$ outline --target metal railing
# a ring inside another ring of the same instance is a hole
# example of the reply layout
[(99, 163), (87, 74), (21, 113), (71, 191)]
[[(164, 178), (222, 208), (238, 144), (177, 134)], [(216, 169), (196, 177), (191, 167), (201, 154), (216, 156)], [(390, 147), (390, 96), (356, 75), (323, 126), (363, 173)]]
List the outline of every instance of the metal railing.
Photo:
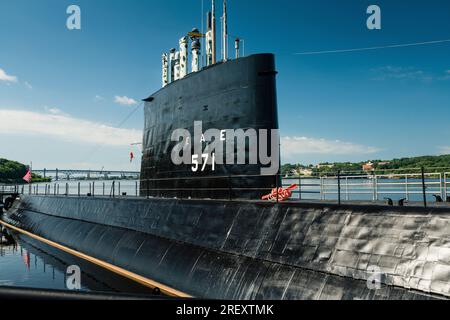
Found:
[[(412, 195), (423, 195), (423, 182), (421, 178), (421, 174), (382, 174), (384, 175), (360, 176), (345, 176), (341, 177), (341, 193), (347, 201), (351, 200), (352, 195), (366, 195), (372, 198), (371, 201), (376, 201), (383, 200), (386, 195), (399, 195), (404, 196), (406, 200), (410, 200)], [(425, 195), (439, 195), (444, 197), (444, 185), (442, 182), (442, 174), (438, 173), (427, 173), (425, 176)], [(321, 178), (322, 184), (322, 200), (326, 200), (327, 195), (338, 195), (338, 186), (337, 177), (325, 177)]]
[(263, 183), (259, 179), (273, 179), (273, 187), (287, 187), (293, 184), (297, 185), (291, 200), (304, 200), (337, 201), (383, 201), (389, 198), (396, 200), (402, 198), (408, 201), (423, 202), (424, 206), (429, 202), (434, 200), (431, 196), (439, 197), (444, 201), (450, 202), (450, 172), (442, 173), (432, 172), (428, 173), (424, 171), (419, 173), (399, 173), (395, 171), (380, 174), (370, 173), (363, 174), (334, 172), (320, 177), (278, 177), (280, 178), (251, 175), (213, 177), (195, 177), (139, 180), (76, 181), (66, 182), (39, 183), (26, 185), (0, 186), (0, 192), (15, 192), (21, 194), (44, 195), (106, 197), (176, 198), (181, 199), (211, 198), (228, 200), (249, 199), (259, 200), (262, 196), (270, 193), (272, 188), (258, 188), (259, 185), (269, 185), (268, 180)]
[(19, 193), (27, 195), (38, 195), (71, 196), (88, 196), (92, 197), (99, 196), (107, 197), (124, 196), (133, 196), (138, 197), (140, 196), (139, 189), (139, 180), (122, 181), (124, 180), (117, 181), (113, 180), (111, 181), (82, 181), (58, 183), (43, 183), (31, 184), (19, 187)]
[(444, 191), (444, 199), (448, 202), (450, 202), (450, 172), (445, 172), (444, 175), (444, 185), (443, 183)]
[(20, 193), (20, 188), (22, 188), (18, 185), (0, 185), (0, 193), (4, 193), (2, 194), (9, 193)]
[[(344, 174), (340, 172), (327, 173), (320, 177), (315, 176), (303, 177), (285, 177), (283, 180), (283, 186), (287, 186), (295, 182), (299, 186), (294, 192), (294, 198), (298, 200), (318, 200), (323, 201), (332, 200), (336, 200), (340, 203), (343, 201), (377, 201), (398, 200), (402, 202), (408, 201), (421, 202), (426, 206), (427, 202), (443, 200), (445, 202), (450, 202), (450, 172), (445, 173), (435, 172), (426, 173), (424, 168), (418, 169), (406, 169), (409, 171), (420, 171), (416, 173), (398, 173), (405, 170), (383, 170), (390, 173), (382, 173), (378, 174), (374, 173), (348, 172)], [(443, 168), (429, 168), (430, 171)]]
[[(208, 198), (208, 195), (216, 195), (210, 197), (216, 199), (230, 200), (243, 199), (239, 194), (250, 193), (254, 194), (254, 199), (257, 200), (261, 196), (271, 192), (273, 188), (263, 188), (253, 187), (253, 185), (258, 186), (257, 179), (270, 179), (277, 180), (272, 177), (268, 177), (257, 175), (243, 175), (241, 176), (192, 177), (180, 178), (168, 178), (137, 180), (130, 180), (86, 181), (59, 182), (47, 183), (39, 183), (17, 186), (20, 194), (31, 195), (41, 195), (89, 197), (136, 197), (149, 198), (153, 197), (164, 198), (194, 199), (199, 198)], [(238, 182), (244, 179), (254, 179), (254, 183), (249, 186)], [(279, 187), (281, 184), (274, 183), (273, 187)], [(198, 196), (206, 193), (204, 197)]]

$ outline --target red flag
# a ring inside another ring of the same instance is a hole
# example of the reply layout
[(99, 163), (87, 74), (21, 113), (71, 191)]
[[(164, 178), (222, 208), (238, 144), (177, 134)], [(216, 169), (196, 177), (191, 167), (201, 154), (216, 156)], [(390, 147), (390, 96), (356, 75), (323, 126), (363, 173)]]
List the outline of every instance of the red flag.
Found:
[(134, 158), (134, 154), (132, 150), (130, 153), (130, 162), (131, 164)]
[(32, 174), (30, 169), (29, 168), (26, 174), (23, 178), (23, 180), (24, 180), (28, 183), (30, 183), (32, 179)]

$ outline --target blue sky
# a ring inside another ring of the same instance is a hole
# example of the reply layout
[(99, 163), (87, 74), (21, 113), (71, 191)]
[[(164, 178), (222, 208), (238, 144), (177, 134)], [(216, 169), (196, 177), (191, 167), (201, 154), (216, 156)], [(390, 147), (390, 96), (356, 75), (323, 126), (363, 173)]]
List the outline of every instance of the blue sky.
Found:
[[(283, 162), (357, 161), (419, 155), (450, 153), (450, 42), (418, 46), (331, 54), (295, 55), (304, 52), (357, 48), (450, 39), (450, 2), (445, 0), (411, 1), (402, 0), (376, 1), (354, 0), (339, 1), (249, 0), (229, 0), (230, 34), (244, 38), (246, 53), (273, 52), (277, 56), (279, 113), (283, 148)], [(141, 107), (118, 129), (119, 124), (138, 106), (134, 104), (160, 88), (161, 53), (177, 45), (179, 38), (196, 26), (201, 27), (202, 1), (85, 0), (0, 0), (0, 156), (26, 163), (32, 161), (35, 168), (68, 167), (122, 169), (132, 170), (139, 169), (139, 162), (128, 163), (129, 144), (141, 139), (143, 113)], [(66, 27), (66, 9), (71, 3), (81, 7), (82, 30), (69, 31)], [(381, 6), (382, 30), (368, 30), (366, 8), (372, 4)], [(205, 12), (210, 1), (204, 0)]]

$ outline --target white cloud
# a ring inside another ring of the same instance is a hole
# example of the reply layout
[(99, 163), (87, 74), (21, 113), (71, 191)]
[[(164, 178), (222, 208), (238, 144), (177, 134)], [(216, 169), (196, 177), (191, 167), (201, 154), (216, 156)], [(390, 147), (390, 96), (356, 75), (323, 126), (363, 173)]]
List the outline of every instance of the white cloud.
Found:
[(115, 103), (122, 105), (129, 106), (136, 105), (137, 103), (137, 101), (133, 99), (126, 96), (115, 96)]
[(33, 88), (33, 87), (29, 82), (25, 81), (24, 84), (28, 89), (32, 90)]
[(449, 80), (450, 78), (450, 70), (446, 70), (444, 73), (444, 76), (440, 77), (439, 80)]
[(100, 101), (104, 101), (105, 100), (104, 97), (100, 95), (97, 95), (94, 97), (94, 101), (99, 102)]
[(433, 76), (427, 74), (423, 71), (417, 69), (413, 67), (406, 67), (388, 66), (378, 68), (371, 70), (376, 76), (371, 80), (376, 80), (381, 81), (390, 79), (399, 80), (414, 80), (429, 81), (433, 80)]
[(4, 70), (0, 68), (0, 81), (3, 81), (9, 83), (17, 83), (18, 81), (17, 77), (15, 76), (8, 75)]
[(281, 150), (283, 158), (290, 158), (295, 156), (312, 155), (366, 155), (375, 153), (381, 151), (379, 148), (361, 145), (349, 142), (345, 142), (337, 140), (331, 140), (303, 137), (283, 137), (281, 140)]
[(38, 113), (36, 112), (0, 109), (0, 134), (15, 135), (42, 135), (51, 137), (68, 142), (75, 142), (87, 144), (98, 144), (110, 146), (127, 146), (136, 141), (140, 141), (143, 133), (139, 130), (117, 128), (100, 123), (93, 122), (88, 120), (76, 118), (62, 113), (59, 109), (53, 108), (47, 108), (48, 113)]
[(439, 148), (439, 153), (443, 155), (445, 155), (450, 154), (450, 146), (442, 146), (440, 147)]
[(46, 106), (43, 108), (49, 113), (55, 115), (64, 115), (64, 114), (61, 109)]

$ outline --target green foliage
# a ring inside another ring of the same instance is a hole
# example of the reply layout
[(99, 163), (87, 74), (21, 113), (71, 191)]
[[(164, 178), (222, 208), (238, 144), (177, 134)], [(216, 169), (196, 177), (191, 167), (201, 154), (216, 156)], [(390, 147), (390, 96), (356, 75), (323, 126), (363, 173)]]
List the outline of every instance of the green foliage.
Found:
[(450, 155), (443, 155), (441, 156), (426, 156), (420, 157), (410, 158), (394, 159), (387, 164), (381, 165), (376, 169), (398, 169), (421, 168), (421, 167), (428, 168), (445, 168), (450, 169)]
[(20, 163), (0, 158), (0, 182), (5, 183), (12, 183), (20, 181), (23, 178), (27, 171), (27, 167), (24, 165)]
[(281, 174), (284, 175), (289, 175), (293, 170), (297, 170), (300, 165), (284, 164), (286, 165), (282, 165), (281, 170)]
[[(380, 174), (396, 172), (401, 173), (416, 173), (420, 172), (420, 168), (424, 167), (427, 173), (437, 173), (450, 172), (450, 155), (443, 155), (441, 156), (428, 156), (394, 159), (389, 161), (375, 160), (371, 160), (374, 166), (375, 173)], [(286, 164), (282, 166), (281, 173), (284, 175), (288, 174), (293, 170), (300, 168), (312, 168), (314, 177), (315, 176), (336, 175), (338, 171), (344, 173), (364, 174), (363, 167), (362, 166), (370, 161), (353, 163), (349, 162), (339, 163), (322, 163), (317, 166), (308, 165), (310, 166)]]
[[(18, 162), (0, 158), (0, 183), (8, 184), (9, 183), (14, 184), (26, 183), (22, 180), (27, 171), (27, 166)], [(32, 173), (33, 182), (43, 182), (50, 181), (50, 179), (45, 179), (38, 175)]]
[(291, 164), (283, 164), (281, 168), (281, 174), (285, 176), (298, 175), (299, 171), (303, 169), (313, 169), (313, 165), (307, 165), (309, 166), (298, 164), (293, 165)]

